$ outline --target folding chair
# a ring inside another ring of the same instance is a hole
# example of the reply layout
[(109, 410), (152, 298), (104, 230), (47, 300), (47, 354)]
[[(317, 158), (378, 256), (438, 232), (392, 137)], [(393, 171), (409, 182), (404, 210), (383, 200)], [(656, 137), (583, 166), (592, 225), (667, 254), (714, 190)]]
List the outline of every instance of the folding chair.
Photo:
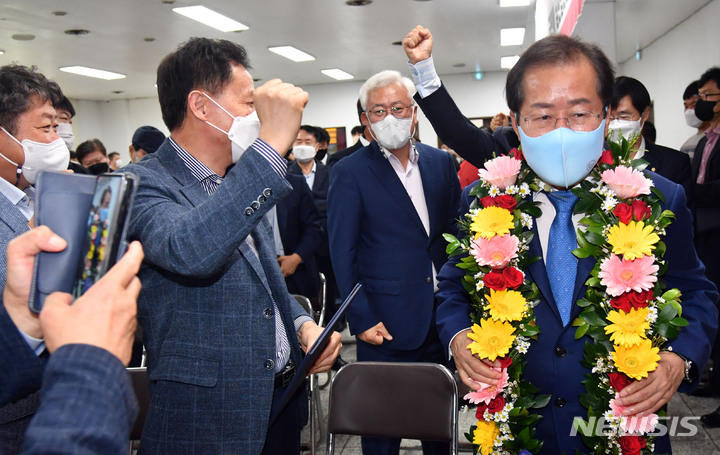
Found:
[[(316, 445), (322, 438), (324, 431), (322, 425), (323, 420), (322, 415), (320, 400), (317, 390), (317, 374), (311, 374), (309, 377), (310, 382), (309, 389), (309, 399), (310, 407), (309, 412), (310, 434), (310, 451), (312, 455), (316, 454)], [(313, 314), (310, 300), (305, 296), (294, 294), (293, 296), (297, 302), (301, 304), (309, 314)], [(316, 431), (318, 435), (316, 438)]]
[(427, 363), (356, 362), (343, 366), (333, 379), (329, 396), (327, 454), (334, 455), (335, 435), (340, 434), (381, 437), (444, 441), (450, 442), (452, 455), (458, 453), (458, 391), (456, 382), (449, 370), (442, 365)]
[(149, 407), (150, 398), (149, 395), (149, 388), (146, 367), (127, 368), (127, 370), (130, 375), (133, 387), (139, 406), (139, 412), (130, 433), (130, 455), (134, 449), (132, 441), (140, 441), (142, 433)]

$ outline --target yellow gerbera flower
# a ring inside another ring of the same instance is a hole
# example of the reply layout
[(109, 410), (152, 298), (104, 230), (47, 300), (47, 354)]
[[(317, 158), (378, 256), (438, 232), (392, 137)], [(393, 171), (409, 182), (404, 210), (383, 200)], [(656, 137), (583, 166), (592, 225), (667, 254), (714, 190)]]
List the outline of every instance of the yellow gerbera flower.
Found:
[(493, 452), (494, 443), (496, 439), (500, 434), (500, 430), (494, 421), (478, 421), (477, 426), (473, 434), (473, 444), (479, 445), (479, 452), (483, 455), (491, 455)]
[(639, 380), (649, 375), (647, 374), (655, 369), (660, 358), (659, 354), (659, 348), (653, 347), (650, 340), (643, 340), (638, 344), (630, 347), (620, 346), (615, 346), (615, 351), (612, 353), (614, 362), (619, 371), (634, 379)]
[(473, 218), (470, 228), (471, 232), (475, 234), (474, 237), (476, 239), (480, 237), (486, 238), (490, 238), (497, 235), (501, 236), (509, 233), (514, 226), (512, 213), (506, 209), (494, 206), (490, 206), (480, 210), (476, 214)]
[(503, 357), (510, 351), (515, 337), (513, 333), (515, 329), (511, 324), (504, 322), (497, 322), (490, 319), (483, 319), (480, 325), (474, 323), (472, 327), (472, 332), (468, 334), (468, 337), (473, 340), (468, 346), (472, 353), (477, 355), (481, 358), (493, 361), (498, 357)]
[(613, 311), (608, 314), (607, 320), (613, 323), (605, 327), (606, 334), (612, 334), (609, 339), (617, 345), (621, 345), (625, 347), (630, 347), (639, 344), (644, 340), (646, 331), (650, 328), (650, 324), (646, 319), (649, 312), (647, 308), (640, 308), (638, 309), (632, 308), (629, 313), (622, 311)]
[(631, 221), (626, 225), (622, 223), (611, 226), (608, 232), (608, 241), (613, 247), (612, 252), (616, 254), (622, 254), (624, 259), (633, 260), (644, 255), (651, 255), (656, 243), (660, 240), (657, 234), (653, 233), (653, 226), (647, 226), (641, 221)]
[(508, 290), (496, 291), (491, 289), (487, 298), (488, 302), (489, 312), (493, 320), (506, 322), (509, 321), (517, 321), (521, 320), (526, 309), (527, 302), (520, 292), (512, 290)]

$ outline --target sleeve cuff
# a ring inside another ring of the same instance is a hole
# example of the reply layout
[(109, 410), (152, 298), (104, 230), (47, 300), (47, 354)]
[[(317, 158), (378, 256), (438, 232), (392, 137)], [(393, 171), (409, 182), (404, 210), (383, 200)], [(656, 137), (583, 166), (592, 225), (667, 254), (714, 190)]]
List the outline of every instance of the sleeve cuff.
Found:
[(451, 339), (449, 344), (448, 347), (448, 359), (451, 360), (453, 356), (452, 350), (451, 347), (454, 340), (460, 333), (466, 330), (470, 330), (471, 328), (472, 327), (467, 327), (467, 328), (457, 332)]
[(434, 66), (433, 57), (431, 56), (427, 59), (414, 64), (408, 62), (413, 81), (418, 92), (422, 99), (435, 92), (440, 87), (441, 83)]
[(280, 177), (284, 178), (287, 172), (287, 161), (272, 147), (264, 141), (258, 138), (252, 145), (252, 146), (262, 157), (266, 159), (273, 169)]
[(304, 323), (309, 322), (314, 322), (314, 321), (311, 317), (303, 315), (299, 317), (294, 320), (295, 330), (297, 333), (300, 329), (300, 328)]
[(29, 346), (35, 353), (36, 355), (40, 356), (46, 348), (45, 344), (44, 339), (35, 338), (29, 335), (18, 329), (18, 331)]

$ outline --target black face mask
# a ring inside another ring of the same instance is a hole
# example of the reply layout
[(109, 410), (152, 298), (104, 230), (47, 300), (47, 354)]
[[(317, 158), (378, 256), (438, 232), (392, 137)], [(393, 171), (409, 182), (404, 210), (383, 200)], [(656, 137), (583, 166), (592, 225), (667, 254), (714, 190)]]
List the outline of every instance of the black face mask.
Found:
[(109, 172), (109, 167), (108, 163), (97, 163), (92, 165), (87, 168), (90, 172), (91, 174), (96, 175)]
[(698, 99), (695, 106), (695, 115), (699, 120), (704, 121), (711, 121), (715, 115), (714, 108), (717, 102), (709, 101)]

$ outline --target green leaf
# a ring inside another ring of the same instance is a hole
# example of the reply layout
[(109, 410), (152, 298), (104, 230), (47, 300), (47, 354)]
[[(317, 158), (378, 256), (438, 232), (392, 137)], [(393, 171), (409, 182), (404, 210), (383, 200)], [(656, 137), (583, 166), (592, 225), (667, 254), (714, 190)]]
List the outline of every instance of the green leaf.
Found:
[(590, 311), (586, 310), (581, 313), (580, 317), (589, 324), (595, 326), (599, 326), (603, 327), (607, 325), (607, 321), (596, 312), (594, 308)]
[(662, 298), (663, 299), (667, 301), (674, 300), (678, 299), (681, 295), (681, 291), (677, 288), (673, 288), (663, 293)]
[(674, 318), (678, 315), (678, 311), (674, 306), (670, 304), (666, 304), (662, 309), (658, 316), (658, 322), (668, 322)]
[(576, 341), (586, 335), (590, 327), (588, 324), (581, 324), (576, 331), (575, 336)]
[(689, 324), (687, 320), (683, 318), (679, 317), (677, 317), (670, 321), (669, 323), (676, 327), (684, 327), (688, 325)]

